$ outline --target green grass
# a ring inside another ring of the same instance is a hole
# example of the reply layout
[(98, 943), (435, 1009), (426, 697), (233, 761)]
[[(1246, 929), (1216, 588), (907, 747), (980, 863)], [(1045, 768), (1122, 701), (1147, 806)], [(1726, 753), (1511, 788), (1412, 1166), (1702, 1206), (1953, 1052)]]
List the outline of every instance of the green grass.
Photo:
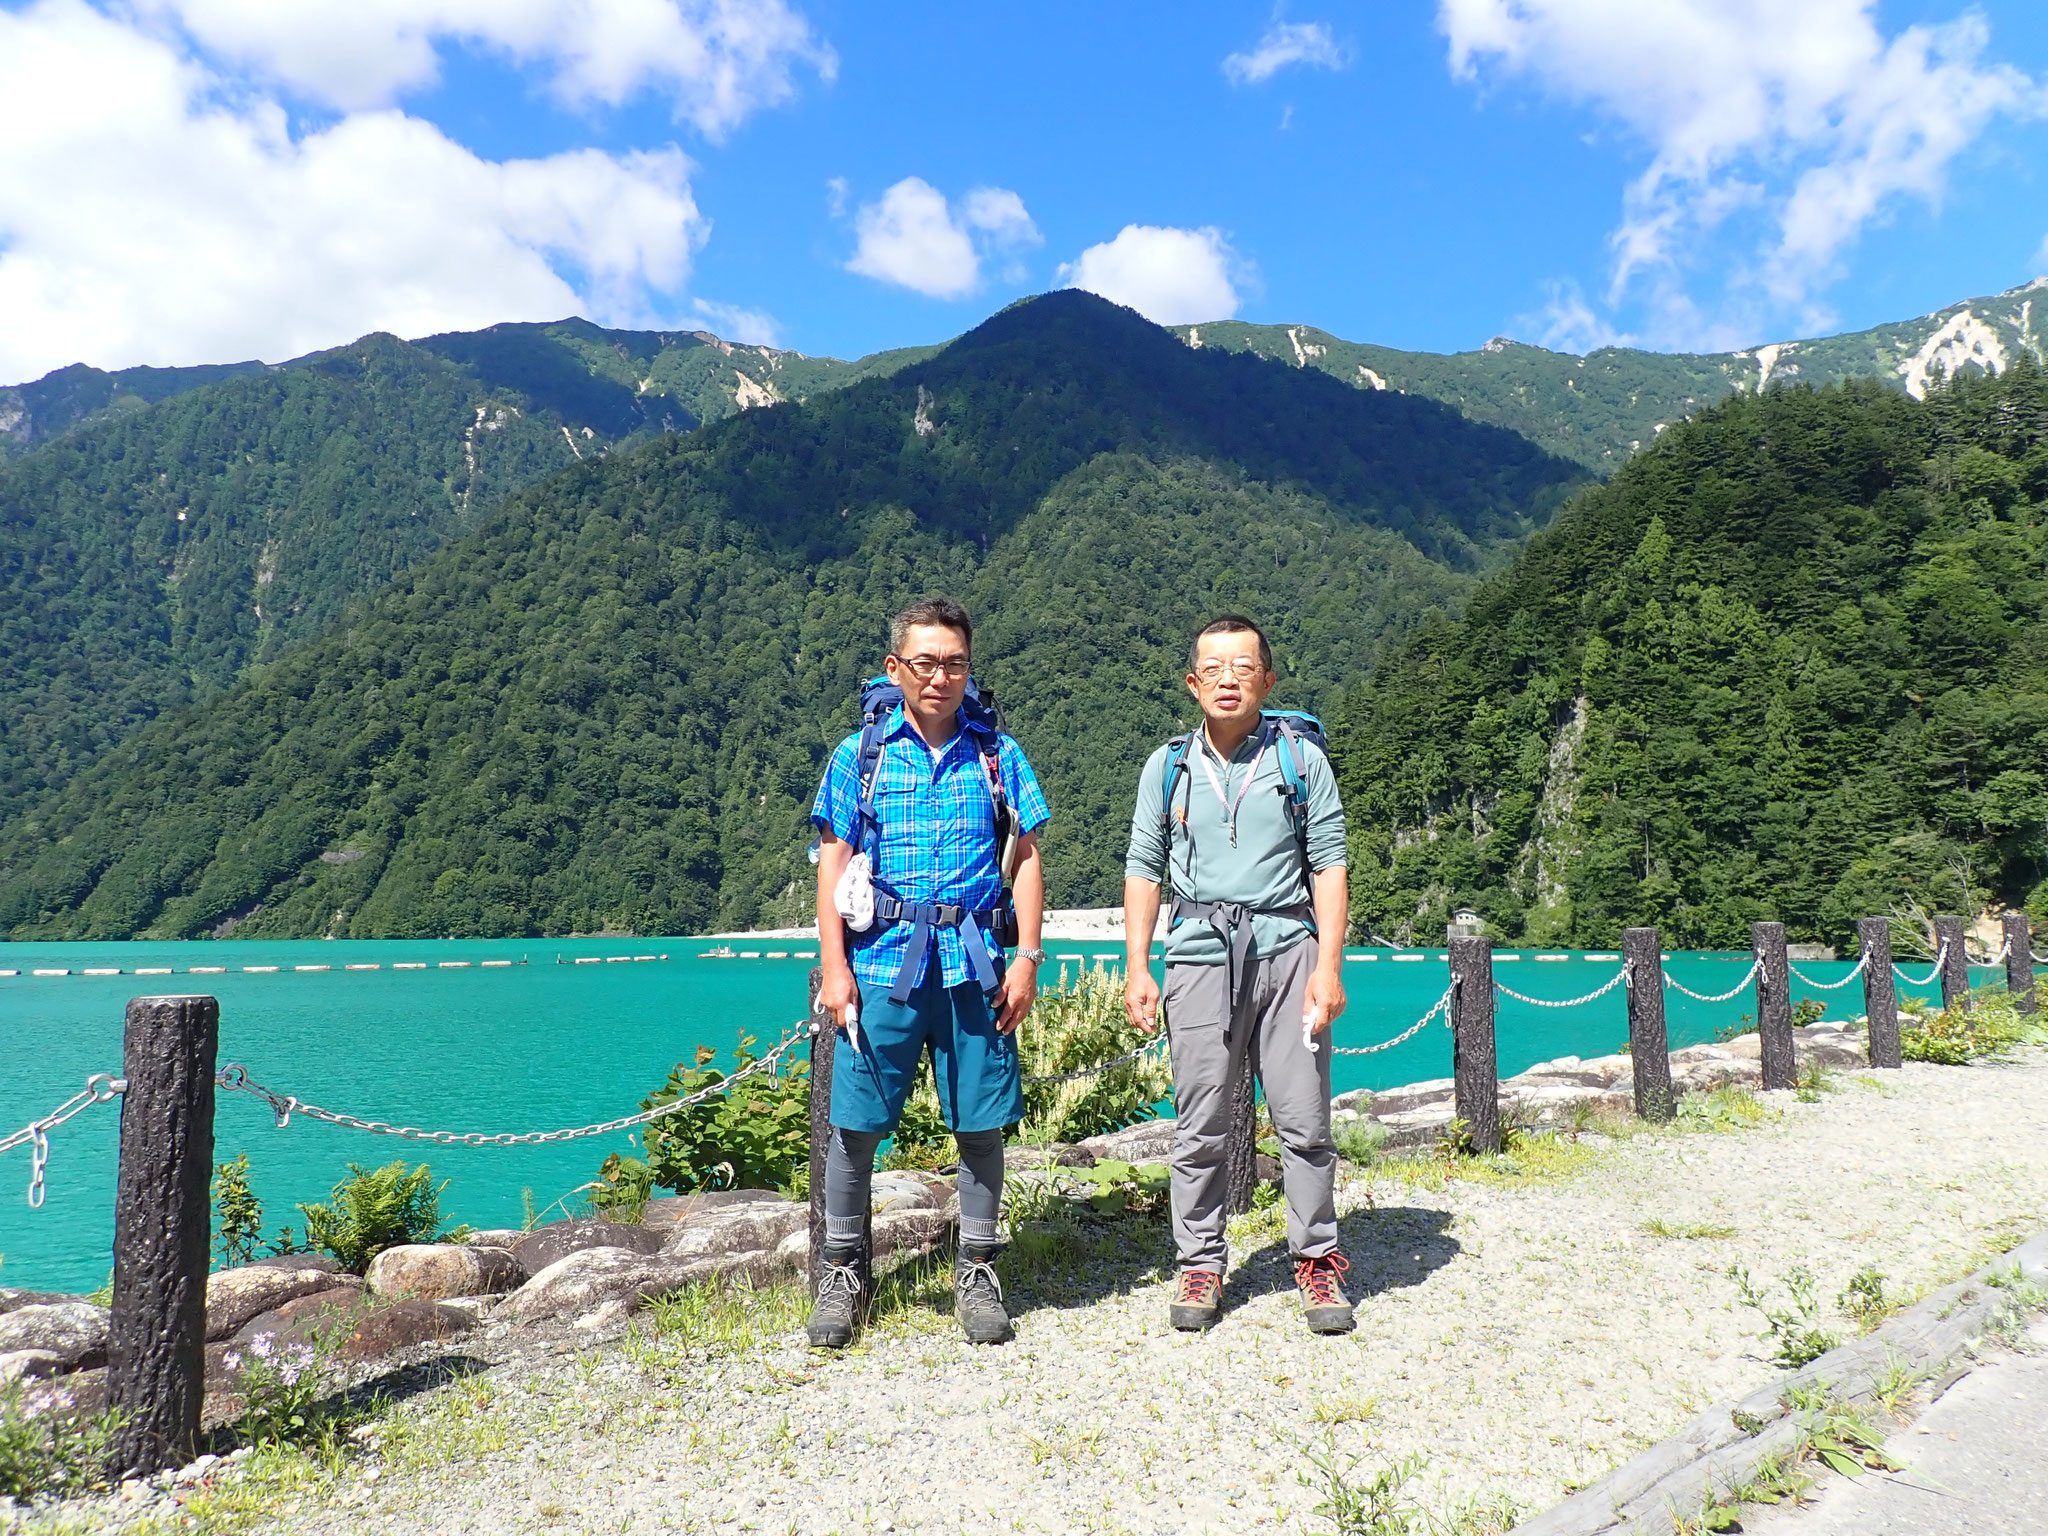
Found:
[(1665, 1239), (1686, 1240), (1717, 1240), (1735, 1238), (1739, 1231), (1732, 1225), (1712, 1223), (1672, 1223), (1660, 1218), (1653, 1218), (1643, 1223), (1640, 1230), (1647, 1236)]

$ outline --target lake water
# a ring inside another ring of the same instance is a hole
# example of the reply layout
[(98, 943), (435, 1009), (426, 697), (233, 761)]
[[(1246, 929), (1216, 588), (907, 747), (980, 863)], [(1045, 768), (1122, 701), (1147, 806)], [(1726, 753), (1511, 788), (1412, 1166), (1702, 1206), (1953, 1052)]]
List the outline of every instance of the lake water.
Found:
[[(274, 1090), (368, 1119), (453, 1131), (528, 1131), (592, 1123), (626, 1114), (702, 1043), (729, 1054), (743, 1029), (768, 1046), (805, 1013), (809, 960), (800, 941), (746, 941), (735, 958), (707, 958), (711, 940), (316, 941), (1, 945), (0, 1006), (0, 1136), (68, 1099), (93, 1072), (121, 1072), (123, 1008), (132, 995), (205, 992), (221, 999), (220, 1057)], [(543, 1208), (592, 1177), (608, 1152), (636, 1150), (627, 1133), (532, 1148), (427, 1147), (296, 1118), (279, 1130), (265, 1104), (245, 1094), (222, 1093), (217, 1116), (217, 1157), (248, 1153), (269, 1224), (303, 1226), (294, 1205), (324, 1198), (349, 1161), (374, 1166), (401, 1156), (432, 1163), (447, 1217), (485, 1227), (520, 1225), (526, 1192)], [(83, 1291), (98, 1287), (109, 1273), (118, 1106), (93, 1107), (52, 1134), (45, 1206), (27, 1207), (28, 1148), (0, 1157), (0, 1286)], [(1442, 993), (1448, 976), (1443, 951), (1354, 951), (1345, 975), (1352, 1006), (1336, 1028), (1339, 1045), (1367, 1045), (1400, 1033)], [(1555, 1011), (1500, 998), (1497, 1029), (1502, 1076), (1557, 1056), (1607, 1054), (1627, 1036), (1623, 988), (1592, 1004)], [(1451, 1073), (1450, 1033), (1435, 1023), (1415, 1039), (1377, 1056), (1336, 1058), (1336, 1088), (1388, 1087)], [(1589, 992), (1615, 973), (1619, 957), (1575, 955), (1559, 960), (1497, 955), (1499, 980), (1533, 997), (1568, 998)], [(1672, 1045), (1699, 1042), (1755, 1006), (1752, 992), (1713, 1006), (1666, 991)], [(1672, 973), (1700, 993), (1724, 992), (1743, 974), (1748, 955), (1678, 955)], [(1044, 984), (1100, 956), (1121, 960), (1121, 946), (1054, 943)], [(1818, 994), (1837, 1018), (1861, 1013), (1861, 984)], [(1847, 974), (1842, 962), (1799, 967), (1822, 981)]]

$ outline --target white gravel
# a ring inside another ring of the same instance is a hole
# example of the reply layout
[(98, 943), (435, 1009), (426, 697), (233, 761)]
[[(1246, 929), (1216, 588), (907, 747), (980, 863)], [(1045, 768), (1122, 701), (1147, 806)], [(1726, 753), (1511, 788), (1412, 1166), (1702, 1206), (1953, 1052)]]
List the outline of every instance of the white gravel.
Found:
[[(1321, 1529), (1303, 1448), (1330, 1442), (1357, 1482), (1410, 1455), (1422, 1462), (1404, 1490), (1446, 1530), (1493, 1531), (1558, 1499), (1714, 1404), (1761, 1386), (1778, 1374), (1725, 1273), (1736, 1262), (1775, 1285), (1798, 1265), (1813, 1271), (1833, 1328), (1854, 1333), (1835, 1302), (1852, 1272), (1874, 1265), (1892, 1293), (1910, 1295), (1952, 1278), (2048, 1223), (2048, 1053), (2032, 1051), (2005, 1065), (1965, 1069), (1913, 1066), (1878, 1080), (1849, 1075), (1816, 1104), (1770, 1095), (1783, 1118), (1751, 1132), (1646, 1136), (1601, 1147), (1585, 1170), (1532, 1188), (1453, 1182), (1434, 1192), (1386, 1176), (1355, 1179), (1339, 1196), (1360, 1321), (1354, 1336), (1319, 1340), (1303, 1331), (1281, 1244), (1256, 1249), (1233, 1272), (1224, 1324), (1204, 1337), (1169, 1332), (1163, 1219), (1124, 1256), (1096, 1264), (1087, 1296), (1037, 1304), (1012, 1287), (1021, 1315), (1014, 1344), (975, 1351), (957, 1340), (950, 1317), (918, 1311), (838, 1360), (808, 1355), (795, 1337), (754, 1356), (678, 1360), (662, 1371), (613, 1348), (572, 1369), (490, 1379), (489, 1406), (438, 1432), (451, 1460), (365, 1482), (356, 1470), (276, 1519), (296, 1532), (606, 1530), (1165, 1532)], [(1656, 1238), (1643, 1230), (1649, 1220), (1736, 1229), (1733, 1237)]]

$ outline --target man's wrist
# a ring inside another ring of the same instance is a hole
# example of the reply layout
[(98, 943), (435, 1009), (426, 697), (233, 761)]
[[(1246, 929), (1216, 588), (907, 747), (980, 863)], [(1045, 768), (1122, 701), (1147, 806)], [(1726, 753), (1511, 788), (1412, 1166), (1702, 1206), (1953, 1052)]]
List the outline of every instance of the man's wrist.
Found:
[(1047, 959), (1047, 952), (1041, 947), (1030, 946), (1017, 948), (1014, 953), (1014, 958), (1019, 961), (1027, 962), (1035, 966), (1042, 965)]

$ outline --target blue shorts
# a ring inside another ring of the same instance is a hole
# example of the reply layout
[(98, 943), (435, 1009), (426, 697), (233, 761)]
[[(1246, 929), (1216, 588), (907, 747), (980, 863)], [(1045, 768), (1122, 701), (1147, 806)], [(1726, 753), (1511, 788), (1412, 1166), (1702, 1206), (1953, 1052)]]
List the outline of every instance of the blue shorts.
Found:
[(1024, 1112), (1019, 1059), (1013, 1037), (998, 1034), (987, 996), (972, 978), (946, 989), (935, 957), (906, 1004), (890, 1001), (890, 984), (860, 981), (859, 1050), (854, 1050), (842, 1029), (834, 1053), (830, 1122), (839, 1129), (893, 1134), (928, 1044), (932, 1053), (936, 1091), (945, 1122), (951, 1130), (971, 1132), (1002, 1128), (1021, 1120)]

